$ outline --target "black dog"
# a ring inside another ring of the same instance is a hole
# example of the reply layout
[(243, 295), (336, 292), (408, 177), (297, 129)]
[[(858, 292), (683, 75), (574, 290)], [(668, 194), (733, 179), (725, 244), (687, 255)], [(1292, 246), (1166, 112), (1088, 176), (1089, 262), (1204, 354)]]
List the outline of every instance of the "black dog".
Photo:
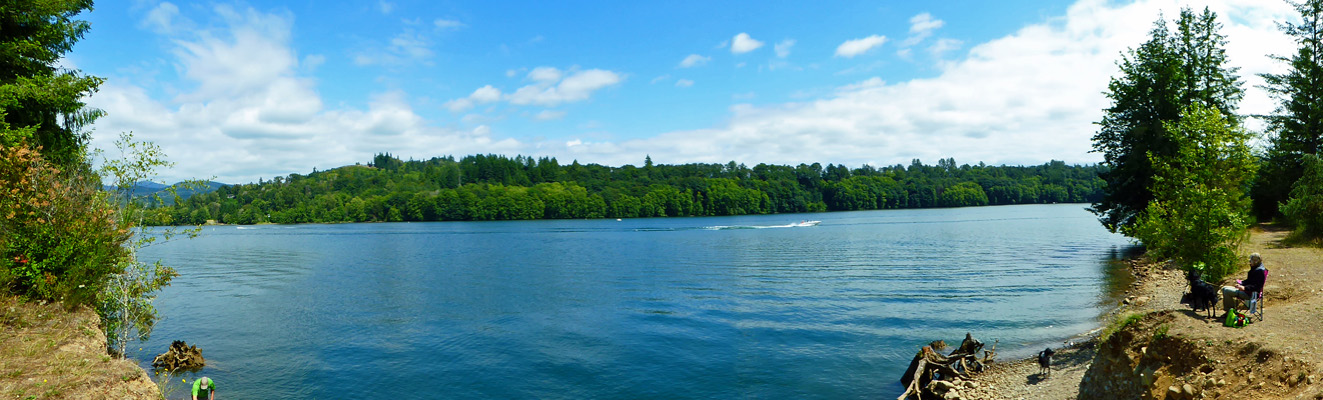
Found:
[(1055, 352), (1051, 348), (1047, 348), (1038, 354), (1038, 363), (1040, 366), (1040, 370), (1039, 374), (1045, 376), (1050, 375), (1051, 369), (1051, 358)]
[(1200, 271), (1196, 270), (1191, 270), (1187, 275), (1187, 280), (1190, 286), (1190, 292), (1183, 297), (1182, 302), (1188, 304), (1196, 311), (1205, 310), (1210, 318), (1214, 312), (1214, 307), (1219, 299), (1219, 289), (1213, 285), (1208, 283), (1203, 280)]

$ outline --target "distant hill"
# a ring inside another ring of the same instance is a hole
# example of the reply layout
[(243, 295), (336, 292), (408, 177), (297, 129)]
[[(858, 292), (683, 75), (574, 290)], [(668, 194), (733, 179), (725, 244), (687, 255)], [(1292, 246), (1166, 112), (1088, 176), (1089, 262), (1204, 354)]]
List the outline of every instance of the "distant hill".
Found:
[[(174, 187), (178, 187), (176, 193), (183, 199), (187, 199), (195, 195), (213, 192), (220, 188), (229, 185), (220, 182), (208, 181), (200, 188), (194, 188), (184, 187), (182, 182), (171, 185), (148, 181), (136, 183), (130, 187), (128, 195), (134, 199), (140, 199), (149, 198), (153, 195), (161, 195), (163, 205), (173, 205), (173, 196), (169, 196), (167, 189)], [(102, 190), (111, 191), (117, 190), (112, 186), (104, 186)]]

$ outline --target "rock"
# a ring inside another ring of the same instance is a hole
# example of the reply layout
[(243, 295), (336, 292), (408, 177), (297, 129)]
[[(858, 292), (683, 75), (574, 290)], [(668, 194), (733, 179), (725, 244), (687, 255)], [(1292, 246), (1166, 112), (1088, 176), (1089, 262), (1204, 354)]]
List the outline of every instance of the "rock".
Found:
[(1218, 379), (1216, 383), (1217, 386), (1220, 387), (1227, 385), (1224, 379)]
[(1187, 383), (1182, 385), (1181, 391), (1183, 396), (1186, 398), (1193, 398), (1196, 394), (1196, 389), (1190, 384)]
[(1314, 384), (1315, 378), (1315, 376), (1314, 375), (1310, 375), (1306, 377), (1306, 382), (1309, 386), (1310, 385)]
[(966, 381), (964, 386), (967, 388), (977, 388), (979, 387), (979, 383), (974, 381)]
[(952, 390), (943, 395), (943, 399), (948, 400), (958, 400), (963, 399), (961, 393), (957, 390)]
[(1181, 389), (1171, 385), (1168, 389), (1166, 398), (1171, 399), (1180, 399), (1182, 395)]
[(1146, 296), (1139, 296), (1134, 301), (1136, 305), (1141, 305), (1146, 304), (1149, 300), (1150, 299)]

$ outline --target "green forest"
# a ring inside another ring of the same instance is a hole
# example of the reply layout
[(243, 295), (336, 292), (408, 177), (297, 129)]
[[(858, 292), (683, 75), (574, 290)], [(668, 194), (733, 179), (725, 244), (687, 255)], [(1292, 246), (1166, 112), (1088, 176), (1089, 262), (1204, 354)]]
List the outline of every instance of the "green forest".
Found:
[(957, 165), (954, 159), (941, 159), (934, 167), (913, 159), (912, 164), (885, 167), (806, 164), (791, 166), (759, 164), (751, 168), (738, 163), (663, 165), (646, 158), (642, 167), (571, 163), (563, 166), (555, 158), (493, 155), (476, 155), (404, 161), (387, 153), (375, 155), (371, 163), (260, 180), (253, 184), (230, 185), (161, 206), (148, 223), (163, 225), (199, 224), (211, 222), (229, 224), (502, 220), (707, 216), (1047, 203), (1088, 203), (1100, 200), (1104, 182), (1099, 177), (1100, 167), (1071, 165), (1056, 160), (1039, 166)]

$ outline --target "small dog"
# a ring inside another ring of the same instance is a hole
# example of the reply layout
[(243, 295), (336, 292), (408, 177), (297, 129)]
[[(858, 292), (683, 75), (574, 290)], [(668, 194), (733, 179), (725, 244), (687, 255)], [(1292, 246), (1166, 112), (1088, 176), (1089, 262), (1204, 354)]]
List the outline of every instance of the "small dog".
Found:
[(1193, 310), (1198, 311), (1202, 310), (1207, 312), (1210, 318), (1215, 311), (1214, 308), (1219, 298), (1219, 289), (1213, 285), (1203, 281), (1200, 270), (1192, 270), (1186, 275), (1190, 286), (1190, 292), (1183, 297), (1182, 302), (1190, 305)]
[(1047, 348), (1038, 354), (1038, 363), (1040, 367), (1040, 375), (1046, 376), (1050, 375), (1051, 369), (1051, 358), (1054, 354), (1054, 352), (1051, 348)]

